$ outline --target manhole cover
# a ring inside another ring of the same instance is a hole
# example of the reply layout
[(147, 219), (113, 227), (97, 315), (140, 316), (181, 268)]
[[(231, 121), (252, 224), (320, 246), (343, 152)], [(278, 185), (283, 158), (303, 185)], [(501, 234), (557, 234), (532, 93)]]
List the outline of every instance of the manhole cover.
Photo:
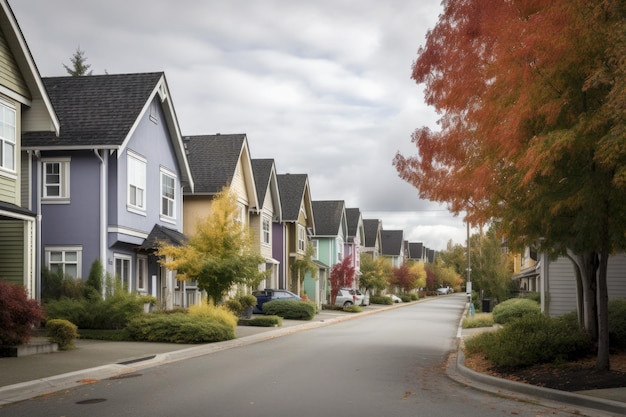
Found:
[(93, 404), (102, 402), (106, 401), (106, 399), (100, 398), (92, 398), (94, 399), (89, 399), (76, 402), (76, 404), (82, 405), (89, 404)]

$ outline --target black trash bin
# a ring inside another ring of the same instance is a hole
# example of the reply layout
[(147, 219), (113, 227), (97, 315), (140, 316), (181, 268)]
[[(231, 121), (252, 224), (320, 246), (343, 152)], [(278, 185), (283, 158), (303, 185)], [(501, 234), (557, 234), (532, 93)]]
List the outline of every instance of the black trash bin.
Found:
[(483, 313), (487, 313), (491, 312), (491, 308), (490, 299), (482, 299), (482, 311)]

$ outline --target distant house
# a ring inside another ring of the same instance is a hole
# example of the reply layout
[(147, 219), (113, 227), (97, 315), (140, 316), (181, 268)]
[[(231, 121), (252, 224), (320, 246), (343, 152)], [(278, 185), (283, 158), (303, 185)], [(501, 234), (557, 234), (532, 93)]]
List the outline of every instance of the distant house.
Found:
[[(316, 249), (317, 259), (332, 270), (333, 266), (343, 261), (346, 255), (344, 252), (345, 248), (345, 243), (348, 239), (348, 230), (345, 206), (344, 200), (330, 200), (328, 201), (313, 201), (313, 211), (316, 221), (315, 233), (311, 240)], [(330, 285), (326, 282), (318, 282), (319, 287), (318, 292), (322, 294), (319, 300), (323, 303), (330, 301)], [(313, 283), (311, 280), (306, 280), (310, 288)]]
[(34, 206), (39, 207), (42, 218), (41, 239), (44, 265), (54, 271), (59, 270), (73, 277), (86, 278), (93, 261), (100, 259), (107, 273), (119, 277), (128, 290), (154, 295), (167, 307), (173, 306), (176, 284), (175, 274), (160, 265), (154, 255), (154, 247), (148, 248), (145, 241), (152, 235), (181, 237), (182, 229), (182, 189), (193, 190), (193, 181), (164, 73), (131, 74), (44, 78), (44, 83), (60, 121), (60, 135), (35, 131), (24, 136), (24, 149), (30, 151), (34, 182), (31, 191)]
[(360, 252), (369, 254), (372, 258), (372, 259), (376, 259), (381, 253), (381, 238), (382, 222), (378, 219), (363, 219), (364, 242), (363, 246)]
[(310, 187), (307, 174), (279, 174), (277, 176), (282, 212), (282, 223), (274, 223), (274, 258), (280, 262), (279, 279), (279, 288), (289, 290), (300, 295), (303, 290), (298, 276), (293, 273), (293, 266), (295, 261), (304, 257), (312, 235), (315, 233), (316, 226), (313, 212)]
[(273, 235), (274, 223), (280, 224), (282, 220), (282, 214), (275, 163), (273, 159), (252, 159), (252, 166), (254, 178), (259, 204), (258, 210), (251, 213), (250, 220), (250, 227), (255, 237), (255, 244), (258, 252), (265, 258), (266, 262), (261, 268), (266, 271), (270, 271), (269, 276), (260, 286), (260, 289), (267, 288), (278, 288), (278, 283), (280, 267), (280, 263), (277, 259), (273, 258), (274, 237)]
[(37, 207), (33, 202), (31, 194), (33, 189), (31, 158), (37, 151), (27, 151), (23, 146), (23, 135), (32, 132), (44, 132), (53, 138), (59, 134), (60, 124), (18, 24), (6, 0), (0, 0), (0, 200), (0, 280), (24, 286), (32, 298), (39, 298), (40, 284), (40, 255), (38, 237), (40, 228)]
[(345, 244), (344, 254), (352, 258), (353, 266), (355, 269), (355, 288), (359, 288), (359, 278), (361, 274), (360, 269), (360, 256), (365, 240), (365, 236), (363, 219), (359, 208), (346, 208), (346, 218), (348, 235)]
[(380, 232), (381, 240), (381, 255), (389, 259), (390, 259), (392, 266), (399, 267), (403, 265), (406, 256), (403, 235), (403, 230), (383, 230)]

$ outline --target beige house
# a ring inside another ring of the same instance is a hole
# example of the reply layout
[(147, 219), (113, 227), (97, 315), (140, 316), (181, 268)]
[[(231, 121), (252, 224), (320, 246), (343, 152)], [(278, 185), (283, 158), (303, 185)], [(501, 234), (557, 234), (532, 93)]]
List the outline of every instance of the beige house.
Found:
[(0, 263), (0, 280), (25, 286), (31, 297), (38, 298), (40, 293), (40, 276), (41, 254), (39, 250), (38, 237), (40, 227), (37, 207), (31, 207), (33, 189), (31, 174), (31, 159), (26, 151), (21, 150), (22, 134), (28, 132), (52, 132), (58, 136), (59, 132), (59, 121), (52, 107), (33, 59), (20, 29), (6, 0), (0, 0), (0, 252), (2, 256)]

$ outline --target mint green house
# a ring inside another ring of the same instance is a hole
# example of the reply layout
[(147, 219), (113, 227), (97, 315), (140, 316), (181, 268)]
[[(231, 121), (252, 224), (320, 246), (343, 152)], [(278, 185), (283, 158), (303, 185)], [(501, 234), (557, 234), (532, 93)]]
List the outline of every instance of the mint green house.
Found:
[(328, 303), (330, 298), (330, 285), (328, 278), (333, 266), (343, 260), (345, 255), (344, 251), (346, 242), (348, 237), (348, 232), (345, 203), (343, 200), (334, 200), (332, 201), (313, 201), (312, 203), (315, 220), (315, 235), (312, 236), (311, 242), (316, 250), (317, 263), (321, 269), (317, 279), (313, 279), (308, 273), (305, 277), (304, 284), (305, 290), (308, 295), (316, 294), (316, 301), (320, 304)]

